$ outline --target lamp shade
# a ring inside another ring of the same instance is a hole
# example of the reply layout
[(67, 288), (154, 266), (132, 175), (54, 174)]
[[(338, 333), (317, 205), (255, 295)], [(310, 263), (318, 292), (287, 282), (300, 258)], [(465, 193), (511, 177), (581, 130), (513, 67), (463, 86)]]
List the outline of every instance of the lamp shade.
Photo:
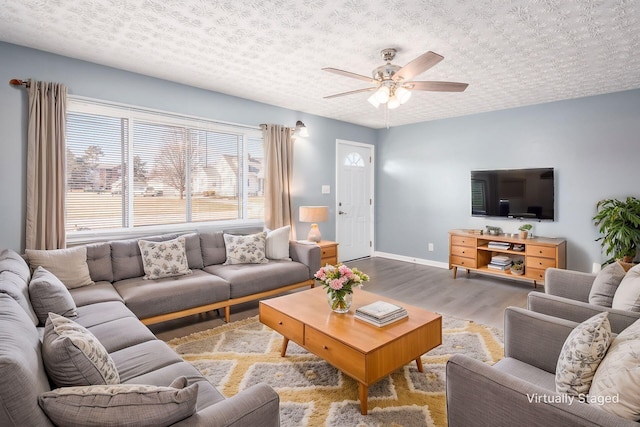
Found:
[(310, 223), (324, 222), (328, 220), (328, 206), (300, 206), (299, 211), (299, 221), (302, 222), (312, 222)]

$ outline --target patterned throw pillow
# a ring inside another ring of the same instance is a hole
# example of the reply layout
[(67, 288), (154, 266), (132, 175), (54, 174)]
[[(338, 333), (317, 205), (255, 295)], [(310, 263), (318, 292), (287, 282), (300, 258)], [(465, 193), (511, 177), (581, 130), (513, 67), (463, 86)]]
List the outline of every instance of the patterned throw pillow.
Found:
[(181, 376), (168, 387), (134, 384), (106, 385), (59, 388), (39, 395), (39, 404), (51, 420), (57, 425), (76, 427), (102, 426), (115, 423), (115, 420), (126, 421), (127, 425), (144, 426), (169, 426), (195, 413), (198, 388), (197, 382), (187, 387), (187, 379)]
[(48, 374), (53, 383), (58, 387), (106, 384), (118, 384), (120, 380), (118, 372), (114, 362), (104, 347), (92, 333), (72, 320), (51, 312), (46, 322), (42, 346), (42, 354), (45, 367)]
[(261, 232), (252, 235), (240, 236), (224, 234), (224, 238), (226, 251), (226, 262), (222, 265), (243, 264), (259, 264), (268, 263), (268, 259), (266, 259), (266, 232)]
[(610, 324), (608, 318), (608, 312), (604, 312), (591, 317), (580, 324), (569, 334), (563, 346), (557, 363), (555, 380), (557, 392), (575, 396), (588, 393), (596, 370), (606, 354), (612, 339)]
[(138, 244), (141, 252), (145, 274), (144, 279), (156, 279), (189, 274), (192, 272), (189, 268), (186, 253), (185, 237), (181, 236), (172, 240), (157, 242), (143, 240), (139, 240)]
[(591, 405), (597, 408), (620, 417), (635, 421), (640, 421), (640, 319), (620, 333), (613, 341), (606, 356), (596, 371), (589, 394), (603, 399), (605, 403)]

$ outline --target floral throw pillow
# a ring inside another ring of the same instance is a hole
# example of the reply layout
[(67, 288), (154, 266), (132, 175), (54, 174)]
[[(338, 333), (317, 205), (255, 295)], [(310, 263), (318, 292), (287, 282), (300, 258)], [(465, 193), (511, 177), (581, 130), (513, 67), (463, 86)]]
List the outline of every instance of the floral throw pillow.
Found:
[(580, 324), (569, 334), (563, 346), (557, 363), (555, 383), (557, 392), (576, 396), (589, 393), (594, 376), (598, 367), (605, 356), (612, 340), (611, 330), (607, 312), (602, 312), (586, 320)]
[(243, 264), (259, 264), (268, 263), (266, 256), (266, 232), (259, 233), (243, 236), (224, 234), (225, 247), (226, 251), (226, 260), (224, 265)]
[(156, 279), (190, 274), (192, 272), (189, 268), (186, 253), (185, 238), (182, 236), (172, 240), (157, 242), (142, 240), (137, 241), (141, 252), (145, 274), (144, 279)]

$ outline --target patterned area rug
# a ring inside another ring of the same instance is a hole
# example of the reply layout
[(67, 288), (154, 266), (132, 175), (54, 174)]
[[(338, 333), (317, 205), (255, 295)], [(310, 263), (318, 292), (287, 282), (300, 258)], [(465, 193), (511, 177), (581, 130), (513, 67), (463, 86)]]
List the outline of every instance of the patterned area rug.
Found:
[(256, 383), (265, 382), (275, 389), (280, 397), (281, 427), (317, 426), (340, 427), (350, 426), (365, 427), (399, 427), (446, 426), (445, 379), (445, 363), (451, 355), (461, 352), (491, 365), (503, 357), (502, 335), (498, 330), (468, 321), (443, 316), (443, 344), (422, 356), (424, 373), (418, 372), (414, 361), (369, 388), (369, 415), (360, 415), (357, 382), (293, 342), (289, 342), (286, 358), (279, 357), (283, 337), (259, 322), (257, 316), (167, 342), (186, 360), (193, 364), (224, 396), (232, 396)]

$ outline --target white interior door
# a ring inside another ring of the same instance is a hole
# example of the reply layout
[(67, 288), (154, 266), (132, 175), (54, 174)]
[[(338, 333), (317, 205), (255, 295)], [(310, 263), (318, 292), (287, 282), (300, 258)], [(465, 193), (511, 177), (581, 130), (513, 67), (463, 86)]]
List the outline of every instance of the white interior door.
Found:
[(337, 228), (336, 233), (339, 246), (339, 261), (347, 261), (372, 255), (373, 248), (373, 234), (372, 229), (373, 219), (373, 145), (337, 140), (337, 179), (336, 220)]

